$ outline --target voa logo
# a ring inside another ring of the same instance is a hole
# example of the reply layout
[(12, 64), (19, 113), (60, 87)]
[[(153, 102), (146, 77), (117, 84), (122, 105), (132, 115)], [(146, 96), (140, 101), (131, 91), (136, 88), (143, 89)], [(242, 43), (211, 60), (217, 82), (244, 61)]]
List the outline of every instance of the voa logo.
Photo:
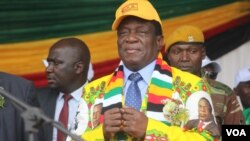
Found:
[(226, 129), (227, 135), (229, 136), (233, 135), (231, 136), (246, 136), (245, 130), (243, 129)]

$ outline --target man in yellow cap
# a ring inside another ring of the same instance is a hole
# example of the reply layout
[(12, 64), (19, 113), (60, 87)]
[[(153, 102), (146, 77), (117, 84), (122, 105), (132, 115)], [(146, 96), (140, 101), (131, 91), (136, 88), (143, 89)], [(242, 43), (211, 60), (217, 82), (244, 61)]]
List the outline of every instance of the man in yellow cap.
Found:
[(205, 72), (201, 69), (202, 65), (202, 61), (206, 56), (206, 52), (204, 44), (205, 42), (202, 30), (195, 26), (191, 25), (184, 25), (179, 27), (170, 34), (166, 40), (166, 52), (165, 57), (168, 61), (171, 66), (181, 69), (181, 70), (189, 72), (199, 77), (202, 77), (204, 81), (208, 82), (211, 88), (211, 95), (213, 103), (215, 110), (215, 114), (219, 128), (223, 124), (240, 124), (244, 119), (242, 114), (242, 110), (240, 110), (240, 106), (237, 100), (236, 101), (236, 96), (232, 94), (233, 92), (228, 86), (222, 83), (209, 78), (205, 76)]
[[(198, 118), (198, 104), (199, 98), (206, 98), (211, 104), (211, 98), (207, 91), (207, 87), (200, 78), (196, 76), (169, 66), (162, 58), (160, 51), (164, 40), (162, 32), (162, 27), (160, 18), (157, 12), (150, 2), (146, 0), (128, 0), (119, 7), (116, 12), (116, 17), (112, 26), (112, 29), (117, 31), (118, 40), (117, 38), (118, 51), (121, 61), (117, 69), (112, 74), (96, 80), (88, 84), (85, 88), (84, 99), (90, 106), (94, 104), (96, 100), (102, 99), (102, 114), (100, 117), (100, 124), (96, 127), (89, 125), (82, 137), (86, 140), (90, 141), (101, 140), (151, 140), (170, 140), (174, 141), (197, 140), (214, 140), (214, 136), (209, 131), (205, 130), (199, 132), (196, 128), (184, 131), (182, 127), (189, 119)], [(89, 114), (89, 124), (93, 120)], [(79, 110), (79, 115), (84, 111)], [(81, 118), (77, 116), (77, 121)]]

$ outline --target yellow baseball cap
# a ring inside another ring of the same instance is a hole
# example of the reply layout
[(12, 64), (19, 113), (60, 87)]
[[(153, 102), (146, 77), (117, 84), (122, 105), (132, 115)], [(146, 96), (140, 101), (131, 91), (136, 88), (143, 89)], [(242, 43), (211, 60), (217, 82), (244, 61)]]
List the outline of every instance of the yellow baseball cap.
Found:
[(171, 46), (176, 43), (179, 42), (196, 43), (204, 43), (204, 37), (203, 33), (201, 29), (195, 26), (191, 25), (184, 25), (179, 27), (175, 30), (167, 37), (166, 42), (166, 50)]
[(134, 16), (147, 20), (154, 20), (160, 23), (160, 25), (162, 25), (161, 20), (156, 10), (151, 3), (147, 0), (128, 0), (122, 4), (117, 10), (116, 13), (116, 17), (114, 21), (112, 26), (112, 30), (116, 30), (120, 23), (125, 17), (130, 16)]

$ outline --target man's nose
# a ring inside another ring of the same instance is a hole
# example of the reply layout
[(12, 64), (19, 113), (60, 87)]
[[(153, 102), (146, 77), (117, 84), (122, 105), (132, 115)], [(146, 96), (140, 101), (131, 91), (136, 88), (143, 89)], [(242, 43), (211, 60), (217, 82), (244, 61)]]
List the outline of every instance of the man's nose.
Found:
[(189, 59), (189, 55), (187, 51), (183, 51), (181, 54), (181, 59), (180, 57), (181, 61), (188, 61)]
[(46, 72), (48, 73), (49, 72), (53, 72), (53, 68), (54, 70), (53, 65), (54, 64), (50, 64), (50, 62), (46, 68)]
[(133, 42), (137, 41), (137, 39), (136, 32), (130, 32), (128, 36), (127, 37), (126, 41), (129, 42)]

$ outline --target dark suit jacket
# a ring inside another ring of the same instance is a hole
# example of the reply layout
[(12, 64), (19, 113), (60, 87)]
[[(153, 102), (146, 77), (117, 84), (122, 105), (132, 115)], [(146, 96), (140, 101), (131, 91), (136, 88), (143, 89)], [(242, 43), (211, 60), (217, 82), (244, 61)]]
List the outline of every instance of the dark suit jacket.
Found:
[[(20, 114), (21, 113), (20, 106), (14, 106), (12, 102), (6, 98), (5, 99), (5, 103), (3, 108), (0, 108), (0, 141), (28, 141), (27, 134), (27, 132), (25, 132), (23, 119)], [(6, 73), (0, 72), (0, 87), (1, 87), (7, 92), (18, 99), (28, 104), (33, 105), (37, 105), (35, 97), (35, 89), (32, 82), (17, 76), (11, 75)]]
[[(220, 137), (220, 132), (218, 126), (215, 122), (216, 121), (213, 121), (207, 125), (204, 129), (208, 131), (215, 137)], [(197, 127), (198, 127), (199, 121), (199, 119), (192, 119), (194, 120), (189, 120), (186, 125), (187, 128), (190, 129)]]
[[(47, 116), (53, 120), (54, 120), (55, 109), (56, 105), (56, 101), (59, 94), (59, 91), (55, 89), (52, 89), (48, 87), (43, 87), (45, 88), (37, 88), (38, 98), (39, 104), (41, 109), (44, 113)], [(53, 130), (53, 126), (50, 124), (46, 124), (46, 122), (40, 130), (38, 136), (40, 141), (52, 141)]]

